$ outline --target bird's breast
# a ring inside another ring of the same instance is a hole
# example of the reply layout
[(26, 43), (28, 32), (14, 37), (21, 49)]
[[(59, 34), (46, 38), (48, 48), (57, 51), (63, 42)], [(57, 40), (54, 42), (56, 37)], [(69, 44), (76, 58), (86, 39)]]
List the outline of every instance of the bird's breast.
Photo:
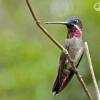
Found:
[(83, 46), (83, 42), (81, 38), (74, 37), (70, 39), (67, 39), (68, 48), (67, 48), (70, 55), (73, 60), (74, 58), (77, 53), (78, 51), (79, 53), (80, 48), (84, 47)]

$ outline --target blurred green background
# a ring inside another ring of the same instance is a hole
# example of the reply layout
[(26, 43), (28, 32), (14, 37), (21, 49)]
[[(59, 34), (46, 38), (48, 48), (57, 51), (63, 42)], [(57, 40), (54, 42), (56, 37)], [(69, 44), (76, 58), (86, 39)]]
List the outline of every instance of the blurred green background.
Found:
[[(42, 31), (38, 28), (33, 20), (25, 1), (26, 0), (0, 0), (0, 100), (55, 100), (88, 100), (80, 84), (75, 76), (68, 86), (57, 96), (56, 97), (52, 96), (51, 89), (52, 91), (52, 87), (56, 74), (60, 51), (45, 35), (43, 35)], [(95, 10), (92, 6), (96, 3), (100, 1), (98, 0), (30, 0), (31, 2), (32, 7), (34, 8), (36, 13), (38, 17), (42, 22), (49, 21), (63, 21), (70, 16), (75, 15), (79, 16), (83, 23), (84, 29), (83, 28), (83, 33), (84, 41), (88, 41), (89, 48), (90, 50), (93, 63), (94, 69), (98, 84), (100, 87), (100, 12)], [(96, 100), (96, 95), (91, 77), (90, 71), (88, 65), (87, 59), (85, 54), (83, 59), (79, 67), (80, 72), (82, 75), (87, 85), (87, 86), (91, 92), (94, 99), (95, 100)], [(45, 25), (45, 26), (52, 35), (62, 44), (66, 36), (66, 27), (62, 25)]]

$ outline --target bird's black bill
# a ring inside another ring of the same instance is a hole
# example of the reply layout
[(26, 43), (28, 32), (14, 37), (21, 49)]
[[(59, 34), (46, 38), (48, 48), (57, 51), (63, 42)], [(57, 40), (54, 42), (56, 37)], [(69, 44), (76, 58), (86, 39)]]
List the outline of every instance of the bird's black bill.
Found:
[(69, 24), (66, 22), (45, 22), (45, 24)]
[(66, 25), (68, 28), (73, 27), (73, 23), (65, 21), (66, 22), (45, 22), (45, 24), (59, 24)]

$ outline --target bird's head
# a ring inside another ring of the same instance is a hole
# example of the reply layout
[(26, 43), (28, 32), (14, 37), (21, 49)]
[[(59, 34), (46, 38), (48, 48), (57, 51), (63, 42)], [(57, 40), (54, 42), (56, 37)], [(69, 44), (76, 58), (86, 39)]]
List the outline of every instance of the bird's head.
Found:
[(80, 37), (82, 33), (81, 31), (82, 29), (82, 24), (79, 18), (80, 17), (74, 16), (69, 17), (68, 19), (63, 22), (46, 22), (46, 24), (61, 24), (66, 25), (68, 29), (68, 33), (67, 37), (70, 38), (74, 37), (72, 36), (79, 37)]

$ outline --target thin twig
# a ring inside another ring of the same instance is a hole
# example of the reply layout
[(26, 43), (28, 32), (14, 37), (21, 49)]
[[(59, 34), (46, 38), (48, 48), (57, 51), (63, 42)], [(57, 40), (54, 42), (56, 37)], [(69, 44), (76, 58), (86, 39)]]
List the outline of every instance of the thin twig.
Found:
[(100, 93), (99, 88), (97, 84), (97, 83), (94, 72), (92, 63), (90, 54), (87, 42), (85, 42), (85, 48), (88, 60), (89, 64), (90, 71), (92, 76), (93, 82), (95, 87), (98, 100), (100, 100)]
[[(59, 42), (55, 40), (53, 36), (51, 36), (47, 30), (42, 26), (40, 22), (36, 16), (35, 12), (33, 12), (33, 11), (30, 4), (28, 0), (26, 0), (26, 2), (28, 6), (33, 18), (35, 21), (37, 25), (43, 32), (43, 34), (44, 32), (46, 36), (47, 34), (47, 38), (48, 36), (50, 40), (54, 42), (54, 45), (55, 43), (57, 47), (61, 50), (63, 50), (63, 46), (60, 44), (59, 43)], [(68, 53), (68, 52), (67, 51), (67, 53)]]
[(75, 66), (74, 65), (68, 52), (56, 39), (55, 41), (55, 38), (51, 35), (49, 33), (43, 26), (37, 18), (31, 7), (31, 6), (28, 0), (26, 0), (28, 7), (32, 15), (32, 16), (35, 21), (37, 25), (49, 39), (62, 51), (65, 53), (69, 60), (71, 64), (71, 65), (73, 68), (77, 77), (83, 88), (85, 92), (88, 97), (89, 100), (93, 100), (91, 95), (86, 86), (85, 83), (82, 78), (79, 72)]

